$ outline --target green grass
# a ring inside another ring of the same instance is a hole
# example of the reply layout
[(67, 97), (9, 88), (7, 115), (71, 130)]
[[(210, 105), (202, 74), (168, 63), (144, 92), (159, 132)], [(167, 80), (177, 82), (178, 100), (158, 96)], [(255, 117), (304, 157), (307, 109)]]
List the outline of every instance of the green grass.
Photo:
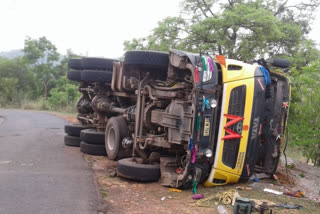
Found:
[(108, 194), (107, 191), (101, 188), (100, 189), (100, 193), (103, 197), (107, 197)]
[(64, 106), (57, 106), (53, 107), (49, 105), (48, 101), (43, 99), (39, 99), (37, 100), (23, 100), (19, 102), (21, 103), (0, 103), (0, 108), (13, 109), (32, 110), (46, 111), (50, 111), (60, 113), (64, 113), (69, 114), (72, 116), (76, 115), (77, 111), (76, 108), (76, 104), (72, 104)]

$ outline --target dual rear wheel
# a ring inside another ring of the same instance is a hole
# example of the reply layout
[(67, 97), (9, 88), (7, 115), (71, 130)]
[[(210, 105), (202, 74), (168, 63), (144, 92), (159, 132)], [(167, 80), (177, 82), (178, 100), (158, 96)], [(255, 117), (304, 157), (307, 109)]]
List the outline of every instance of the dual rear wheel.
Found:
[(94, 155), (107, 155), (110, 160), (115, 160), (130, 156), (131, 152), (123, 149), (121, 143), (124, 138), (128, 136), (128, 129), (126, 121), (121, 117), (113, 117), (108, 120), (105, 132), (101, 132), (86, 126), (76, 124), (74, 125), (65, 125), (65, 133), (67, 134), (65, 137), (65, 145), (69, 146), (73, 146), (80, 147), (80, 150), (84, 153)]

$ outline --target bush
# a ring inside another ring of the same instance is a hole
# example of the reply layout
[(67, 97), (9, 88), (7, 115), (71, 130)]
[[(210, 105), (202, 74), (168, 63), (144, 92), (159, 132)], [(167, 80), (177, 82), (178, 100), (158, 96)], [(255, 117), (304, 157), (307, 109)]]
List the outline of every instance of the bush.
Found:
[(54, 88), (50, 91), (50, 96), (48, 99), (48, 103), (51, 109), (56, 110), (66, 109), (68, 106), (72, 106), (72, 108), (67, 108), (69, 109), (68, 111), (75, 108), (75, 104), (80, 95), (80, 93), (78, 91), (78, 87), (74, 85), (67, 83), (60, 87)]
[(32, 110), (50, 110), (48, 103), (48, 101), (42, 98), (42, 97), (37, 100), (24, 100), (21, 105), (21, 109)]

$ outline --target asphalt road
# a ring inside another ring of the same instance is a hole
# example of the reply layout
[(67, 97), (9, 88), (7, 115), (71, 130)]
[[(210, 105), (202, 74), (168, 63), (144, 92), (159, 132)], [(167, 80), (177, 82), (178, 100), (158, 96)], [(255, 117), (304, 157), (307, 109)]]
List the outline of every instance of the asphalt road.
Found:
[(27, 111), (5, 110), (0, 110), (0, 214), (87, 214), (96, 213), (99, 205), (99, 198), (94, 181), (93, 173), (84, 159), (79, 149), (65, 146), (63, 142), (64, 132), (64, 126), (67, 122), (54, 116), (44, 113)]

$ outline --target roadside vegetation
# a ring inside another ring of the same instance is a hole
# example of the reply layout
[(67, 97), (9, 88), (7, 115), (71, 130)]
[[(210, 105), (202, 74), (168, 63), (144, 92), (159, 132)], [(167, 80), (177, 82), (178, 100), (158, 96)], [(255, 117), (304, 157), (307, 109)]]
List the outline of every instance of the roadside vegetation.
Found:
[[(229, 58), (250, 61), (263, 57), (282, 57), (291, 61), (291, 71), (286, 74), (290, 77), (292, 84), (292, 96), (290, 105), (289, 130), (289, 147), (296, 149), (290, 151), (294, 159), (297, 153), (302, 154), (308, 162), (320, 167), (320, 51), (316, 43), (307, 37), (311, 29), (311, 24), (320, 2), (319, 0), (302, 1), (298, 3), (284, 0), (251, 1), (235, 0), (224, 1), (214, 0), (181, 0), (181, 12), (175, 17), (168, 17), (158, 23), (150, 35), (143, 38), (135, 38), (124, 42), (124, 50), (143, 49), (148, 49), (164, 51), (171, 49), (178, 49), (192, 52), (224, 55)], [(55, 45), (44, 37), (36, 39), (26, 38), (23, 51), (25, 55), (12, 59), (0, 58), (0, 107), (5, 108), (10, 107), (26, 109), (35, 109), (74, 112), (76, 100), (79, 96), (76, 83), (70, 81), (66, 78), (68, 58), (80, 57), (70, 51), (63, 57), (58, 53)]]
[(0, 107), (5, 108), (17, 108), (37, 110), (49, 110), (69, 112), (75, 112), (75, 105), (76, 101), (80, 95), (78, 91), (78, 86), (73, 82), (68, 80), (66, 76), (67, 70), (67, 63), (70, 58), (78, 57), (70, 51), (67, 52), (67, 55), (62, 57), (57, 51), (55, 45), (45, 37), (42, 37), (38, 39), (26, 38), (22, 57), (18, 57), (11, 59), (0, 57)]

